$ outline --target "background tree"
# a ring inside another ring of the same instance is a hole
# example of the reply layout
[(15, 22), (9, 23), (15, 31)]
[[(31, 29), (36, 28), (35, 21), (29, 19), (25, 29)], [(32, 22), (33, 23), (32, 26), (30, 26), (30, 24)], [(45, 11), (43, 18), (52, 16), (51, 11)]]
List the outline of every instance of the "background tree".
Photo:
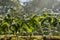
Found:
[(17, 14), (21, 13), (22, 9), (21, 4), (20, 6), (20, 1), (18, 0), (4, 0), (6, 1), (2, 0), (0, 2), (0, 14), (2, 14), (11, 13), (11, 9), (15, 10), (14, 13), (16, 14), (19, 13)]
[(31, 0), (33, 1), (25, 2), (24, 1), (25, 6), (24, 4), (23, 7), (27, 14), (28, 12), (28, 14), (31, 13), (40, 14), (41, 12), (44, 8), (51, 9), (56, 12), (58, 12), (58, 11), (53, 9), (58, 9), (59, 10), (59, 1), (57, 0)]

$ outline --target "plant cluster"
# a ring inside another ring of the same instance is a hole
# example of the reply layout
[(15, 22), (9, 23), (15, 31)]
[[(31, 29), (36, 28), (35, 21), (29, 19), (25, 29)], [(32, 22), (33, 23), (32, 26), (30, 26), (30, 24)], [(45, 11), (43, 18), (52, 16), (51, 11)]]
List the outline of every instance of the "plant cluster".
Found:
[(38, 34), (45, 35), (43, 34), (47, 35), (52, 33), (52, 34), (56, 35), (60, 32), (56, 31), (60, 29), (58, 29), (60, 22), (60, 17), (55, 15), (49, 14), (45, 11), (43, 11), (41, 15), (31, 14), (32, 15), (28, 15), (18, 16), (20, 17), (16, 16), (13, 16), (9, 14), (6, 14), (4, 17), (3, 14), (1, 18), (0, 16), (0, 34), (8, 34), (6, 33), (11, 34), (22, 34), (20, 35), (25, 34), (25, 35), (32, 34)]

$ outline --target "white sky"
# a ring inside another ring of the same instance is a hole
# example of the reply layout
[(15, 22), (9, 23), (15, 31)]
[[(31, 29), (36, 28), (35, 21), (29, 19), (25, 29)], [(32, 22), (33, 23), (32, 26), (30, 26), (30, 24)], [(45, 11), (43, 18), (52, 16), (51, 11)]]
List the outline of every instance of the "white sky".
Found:
[(20, 0), (20, 2), (28, 2), (33, 0)]
[(26, 2), (30, 0), (28, 0), (20, 0), (20, 2)]
[(23, 2), (28, 2), (33, 0), (20, 0), (21, 5), (24, 5)]

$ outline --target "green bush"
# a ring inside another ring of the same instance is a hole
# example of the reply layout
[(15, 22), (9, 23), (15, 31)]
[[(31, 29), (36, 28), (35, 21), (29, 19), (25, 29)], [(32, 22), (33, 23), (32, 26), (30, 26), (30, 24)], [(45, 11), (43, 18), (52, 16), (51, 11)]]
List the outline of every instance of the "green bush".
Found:
[[(57, 29), (59, 27), (59, 23), (60, 23), (60, 17), (55, 15), (50, 14), (45, 11), (42, 12), (42, 15), (39, 16), (40, 15), (32, 14), (27, 16), (25, 15), (19, 17), (18, 16), (14, 16), (9, 14), (7, 14), (4, 16), (2, 15), (1, 20), (0, 20), (0, 34), (6, 34), (6, 33), (9, 33), (9, 34), (12, 33), (12, 34), (17, 34), (17, 33), (22, 35), (23, 34), (26, 33), (26, 34), (32, 34), (32, 33), (34, 34), (35, 32), (37, 35), (39, 33), (44, 35), (44, 33), (46, 34), (46, 33), (51, 33), (54, 34), (53, 32), (57, 31), (58, 34), (60, 30), (58, 32)], [(45, 33), (45, 32), (47, 32)], [(56, 17), (55, 16), (56, 16)], [(55, 33), (56, 34), (56, 33)]]

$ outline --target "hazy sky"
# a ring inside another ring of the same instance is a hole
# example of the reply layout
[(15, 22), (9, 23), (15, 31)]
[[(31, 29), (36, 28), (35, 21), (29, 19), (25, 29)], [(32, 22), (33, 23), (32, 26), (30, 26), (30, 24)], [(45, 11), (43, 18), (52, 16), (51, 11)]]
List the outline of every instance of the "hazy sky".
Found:
[(24, 5), (23, 2), (28, 2), (33, 0), (20, 0), (21, 5)]
[(22, 2), (26, 2), (26, 0), (19, 0)]
[(32, 0), (30, 0), (20, 0), (20, 2), (28, 2)]

